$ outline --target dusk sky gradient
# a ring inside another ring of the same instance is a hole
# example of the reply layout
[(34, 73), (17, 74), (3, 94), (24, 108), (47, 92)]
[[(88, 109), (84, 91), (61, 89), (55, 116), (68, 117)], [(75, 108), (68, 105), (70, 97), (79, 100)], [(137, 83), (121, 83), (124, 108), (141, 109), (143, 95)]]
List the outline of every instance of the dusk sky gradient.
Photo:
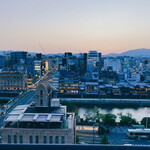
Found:
[(124, 51), (139, 48), (150, 48), (150, 0), (0, 0), (0, 50), (27, 50), (33, 52), (40, 52), (44, 53), (42, 49), (45, 49), (45, 53), (61, 53), (66, 51), (70, 51), (74, 53), (83, 52), (87, 52), (90, 50), (97, 50), (103, 54), (111, 53), (113, 52), (120, 53)]

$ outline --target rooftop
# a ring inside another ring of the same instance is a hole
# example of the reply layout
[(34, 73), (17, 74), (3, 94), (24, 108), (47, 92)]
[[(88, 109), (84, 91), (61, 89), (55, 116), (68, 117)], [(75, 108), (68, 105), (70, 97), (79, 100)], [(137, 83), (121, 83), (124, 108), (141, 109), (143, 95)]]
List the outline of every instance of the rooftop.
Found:
[(44, 108), (28, 107), (28, 105), (20, 105), (18, 106), (11, 112), (10, 113), (5, 121), (6, 122), (14, 122), (18, 121), (23, 122), (36, 122), (34, 121), (39, 122), (60, 122), (62, 121), (62, 117), (66, 112), (66, 106), (56, 107), (52, 107)]

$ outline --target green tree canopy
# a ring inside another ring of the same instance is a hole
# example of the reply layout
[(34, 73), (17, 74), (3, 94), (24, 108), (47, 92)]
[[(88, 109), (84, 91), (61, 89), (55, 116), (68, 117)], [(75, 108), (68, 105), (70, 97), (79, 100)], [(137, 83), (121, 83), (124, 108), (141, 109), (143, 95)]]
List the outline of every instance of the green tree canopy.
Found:
[(116, 120), (117, 116), (113, 114), (105, 114), (103, 118), (103, 124), (106, 125), (111, 126), (115, 126), (116, 124)]
[(150, 117), (144, 117), (141, 121), (141, 125), (148, 126), (146, 127), (150, 127)]
[(133, 125), (138, 125), (139, 124), (134, 117), (133, 119), (132, 116), (129, 112), (125, 115), (121, 115), (123, 114), (121, 113), (118, 114), (120, 119), (120, 125), (130, 125), (128, 126)]

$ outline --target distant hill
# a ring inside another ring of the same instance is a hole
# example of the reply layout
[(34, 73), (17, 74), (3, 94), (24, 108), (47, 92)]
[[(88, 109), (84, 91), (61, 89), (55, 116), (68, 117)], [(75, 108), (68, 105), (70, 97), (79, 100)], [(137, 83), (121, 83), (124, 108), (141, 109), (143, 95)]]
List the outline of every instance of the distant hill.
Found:
[(147, 49), (143, 48), (141, 49), (136, 49), (127, 51), (119, 54), (117, 53), (111, 53), (103, 56), (106, 57), (112, 57), (123, 56), (138, 57), (150, 57), (150, 49)]

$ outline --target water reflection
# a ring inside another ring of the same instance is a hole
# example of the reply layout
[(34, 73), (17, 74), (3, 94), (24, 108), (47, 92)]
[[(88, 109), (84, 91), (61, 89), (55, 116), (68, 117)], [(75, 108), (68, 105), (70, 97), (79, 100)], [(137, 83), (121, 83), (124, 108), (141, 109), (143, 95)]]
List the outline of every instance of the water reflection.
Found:
[[(150, 117), (150, 107), (143, 107), (127, 108), (117, 107), (119, 108), (113, 107), (98, 107), (99, 112), (104, 114), (111, 113), (117, 115), (119, 113), (125, 114), (129, 112), (130, 113), (132, 114), (133, 118), (134, 118), (138, 121), (141, 121), (143, 117), (148, 117), (146, 116)], [(84, 114), (85, 114), (87, 109), (93, 109), (93, 107), (79, 107), (78, 112), (78, 114), (81, 118), (85, 118)], [(119, 118), (118, 115), (116, 121), (119, 121)]]

